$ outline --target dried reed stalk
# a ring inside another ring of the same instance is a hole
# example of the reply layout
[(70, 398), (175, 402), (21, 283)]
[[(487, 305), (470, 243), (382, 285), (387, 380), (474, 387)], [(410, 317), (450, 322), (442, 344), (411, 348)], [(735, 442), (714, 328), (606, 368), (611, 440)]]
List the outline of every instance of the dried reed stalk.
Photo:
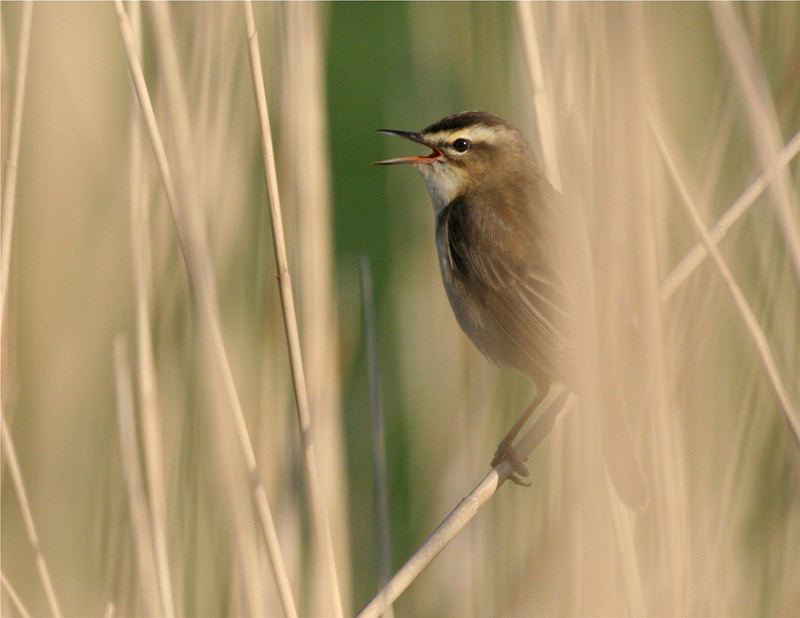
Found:
[(15, 590), (2, 571), (0, 571), (0, 581), (4, 590), (6, 591), (17, 611), (25, 618), (30, 618), (30, 614)]
[(34, 553), (37, 569), (42, 582), (49, 609), (54, 617), (59, 618), (62, 614), (52, 583), (46, 561), (44, 557), (25, 488), (13, 440), (6, 422), (4, 413), (0, 412), (0, 419), (2, 434), (2, 448), (3, 454), (8, 464), (13, 485), (18, 498), (22, 515), (29, 541)]
[(681, 197), (681, 201), (704, 245), (729, 291), (747, 331), (751, 338), (780, 405), (784, 416), (798, 448), (800, 448), (800, 418), (789, 395), (766, 337), (757, 320), (748, 302), (706, 228), (692, 197), (678, 170), (661, 130), (655, 123), (651, 123), (651, 127), (657, 147), (663, 158), (664, 162)]
[[(134, 282), (137, 378), (138, 394), (141, 407), (141, 429), (144, 452), (143, 465), (147, 490), (147, 502), (149, 521), (149, 534), (144, 537), (152, 543), (153, 570), (148, 562), (147, 574), (155, 572), (161, 614), (172, 617), (175, 613), (166, 537), (166, 506), (162, 444), (162, 429), (160, 413), (158, 407), (158, 392), (151, 334), (150, 295), (152, 280), (152, 266), (147, 204), (141, 187), (145, 186), (143, 175), (143, 147), (141, 131), (141, 117), (136, 108), (136, 94), (131, 92), (132, 99), (130, 118), (131, 157), (130, 166), (130, 226)], [(141, 6), (136, 3), (131, 6), (132, 14), (132, 28), (135, 34), (137, 57), (141, 57)]]
[[(10, 261), (15, 208), (16, 186), (26, 84), (27, 80), (33, 3), (29, 0), (23, 6), (20, 30), (20, 36), (8, 150), (4, 168), (2, 194), (2, 239), (0, 243), (0, 262), (2, 272), (0, 282), (0, 364), (5, 364), (6, 358), (4, 341), (6, 309), (10, 276)], [(11, 438), (8, 434), (4, 414), (2, 420), (2, 430), (4, 446), (14, 482), (19, 497), (27, 532), (36, 556), (37, 567), (44, 586), (50, 608), (54, 615), (61, 615), (41, 550), (24, 488)], [(23, 613), (27, 614), (7, 580), (3, 574), (3, 583), (14, 601)], [(0, 395), (0, 409), (4, 409), (5, 404)]]
[[(33, 6), (33, 2), (29, 1), (23, 5), (20, 30), (20, 36), (8, 151), (4, 169), (2, 199), (2, 238), (0, 242), (0, 260), (2, 272), (0, 282), (0, 366), (6, 363), (6, 352), (4, 340), (6, 311), (10, 276), (10, 261), (15, 208), (16, 186), (26, 85), (27, 81)], [(0, 415), (2, 419), (2, 445), (19, 501), (28, 537), (34, 552), (37, 569), (43, 585), (50, 612), (55, 616), (61, 616), (60, 609), (41, 548), (21, 474), (13, 442), (6, 423), (4, 411), (5, 402), (0, 394)], [(19, 600), (3, 575), (3, 582), (13, 599)], [(19, 608), (26, 613), (20, 601)]]
[(718, 36), (733, 68), (734, 75), (740, 87), (750, 122), (751, 131), (756, 150), (764, 166), (770, 173), (770, 188), (775, 204), (788, 251), (795, 271), (796, 278), (800, 283), (800, 217), (797, 212), (797, 195), (792, 185), (788, 171), (779, 161), (782, 139), (779, 123), (764, 70), (757, 59), (732, 4), (728, 2), (720, 2), (711, 5)]
[(28, 0), (23, 7), (21, 20), (18, 56), (7, 158), (5, 163), (2, 192), (2, 230), (0, 248), (0, 260), (2, 271), (0, 283), (0, 342), (3, 338), (10, 271), (10, 259), (15, 208), (16, 186), (26, 84), (27, 80), (33, 5), (32, 0)]
[[(500, 485), (510, 477), (513, 471), (509, 463), (505, 461), (493, 468), (467, 496), (460, 501), (457, 505), (389, 581), (358, 614), (358, 618), (379, 618), (444, 548), (451, 540), (457, 536), (496, 492)], [(563, 390), (551, 389), (550, 393), (540, 404), (539, 409), (545, 410), (531, 427), (518, 441), (514, 447), (520, 461), (524, 461), (551, 431), (555, 424), (574, 404), (576, 396)]]
[(120, 449), (133, 530), (135, 540), (133, 544), (136, 555), (136, 563), (147, 612), (152, 615), (166, 615), (167, 609), (159, 592), (160, 577), (157, 564), (150, 509), (144, 482), (141, 471), (146, 468), (141, 457), (136, 425), (133, 385), (126, 341), (119, 334), (114, 347), (114, 364)]
[[(372, 280), (369, 258), (362, 255), (359, 264), (361, 290), (363, 327), (367, 366), (371, 414), (374, 479), (375, 496), (376, 538), (378, 548), (379, 586), (384, 589), (391, 578), (391, 548), (385, 434), (383, 393), (377, 341), (377, 333)], [(391, 603), (387, 603), (383, 612), (384, 618), (392, 618), (394, 614)]]
[(533, 13), (535, 6), (529, 2), (517, 2), (516, 6), (518, 21), (521, 30), (522, 40), (528, 75), (531, 83), (532, 96), (537, 122), (545, 169), (547, 177), (556, 189), (561, 189), (561, 178), (558, 161), (554, 131), (555, 124), (550, 98), (543, 96), (546, 88), (544, 73)]
[[(718, 245), (730, 229), (749, 208), (767, 187), (778, 169), (785, 168), (800, 151), (800, 130), (792, 138), (781, 151), (778, 156), (776, 165), (765, 168), (731, 205), (708, 232), (709, 238), (714, 245)], [(700, 240), (678, 263), (662, 283), (660, 293), (662, 302), (668, 300), (706, 258), (708, 254), (704, 243)]]
[[(233, 419), (239, 443), (248, 471), (253, 499), (276, 584), (284, 611), (287, 616), (297, 615), (276, 531), (265, 492), (258, 473), (255, 457), (225, 351), (217, 318), (214, 284), (210, 271), (209, 257), (205, 249), (202, 231), (197, 229), (196, 217), (187, 214), (179, 199), (140, 63), (135, 50), (135, 41), (129, 20), (120, 0), (115, 0), (121, 34), (134, 86), (143, 114), (171, 213), (175, 224), (182, 255), (193, 294), (193, 308), (198, 314), (202, 327), (207, 331), (211, 344), (211, 351), (220, 371), (227, 400), (234, 413)], [(187, 129), (185, 109), (181, 109), (173, 116)], [(186, 148), (185, 135), (176, 140)], [(194, 191), (191, 182), (186, 182), (187, 190)], [(188, 160), (184, 160), (184, 165), (190, 164)]]
[(244, 4), (251, 75), (258, 114), (266, 184), (268, 192), (273, 241), (277, 268), (283, 318), (293, 382), (296, 406), (308, 485), (310, 503), (315, 534), (325, 566), (324, 571), (331, 590), (332, 611), (336, 617), (344, 615), (326, 506), (321, 494), (312, 431), (312, 426), (293, 293), (288, 265), (270, 122), (269, 118), (258, 39), (251, 2), (246, 0)]
[[(273, 87), (280, 110), (276, 130), (281, 136), (278, 154), (281, 198), (288, 207), (284, 213), (288, 243), (295, 246), (293, 289), (300, 304), (298, 308), (299, 329), (302, 334), (303, 361), (309, 401), (313, 412), (314, 438), (322, 498), (327, 506), (343, 608), (349, 608), (351, 584), (349, 506), (347, 481), (351, 478), (346, 469), (341, 402), (341, 366), (340, 323), (335, 293), (336, 271), (333, 244), (331, 163), (329, 155), (326, 95), (324, 22), (328, 7), (320, 3), (297, 2), (280, 4), (285, 41), (280, 54), (280, 82)], [(324, 610), (328, 605), (328, 586), (320, 575), (315, 580), (309, 611)]]

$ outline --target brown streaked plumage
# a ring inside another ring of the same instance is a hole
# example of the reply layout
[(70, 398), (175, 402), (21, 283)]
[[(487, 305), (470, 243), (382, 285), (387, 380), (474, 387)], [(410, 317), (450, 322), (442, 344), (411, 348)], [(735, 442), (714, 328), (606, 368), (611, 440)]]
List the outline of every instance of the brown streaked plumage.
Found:
[(536, 385), (537, 397), (499, 446), (492, 466), (507, 458), (518, 474), (528, 475), (523, 462), (515, 460), (510, 445), (522, 425), (553, 382), (564, 381), (563, 366), (571, 348), (567, 335), (570, 303), (565, 284), (554, 267), (554, 254), (563, 232), (564, 205), (560, 195), (544, 177), (525, 138), (516, 128), (497, 116), (483, 112), (463, 112), (446, 117), (418, 132), (383, 130), (430, 147), (431, 154), (387, 160), (378, 164), (410, 164), (422, 174), (433, 203), (436, 216), (436, 242), (444, 287), (459, 324), (480, 351), (500, 365), (509, 366), (530, 377)]

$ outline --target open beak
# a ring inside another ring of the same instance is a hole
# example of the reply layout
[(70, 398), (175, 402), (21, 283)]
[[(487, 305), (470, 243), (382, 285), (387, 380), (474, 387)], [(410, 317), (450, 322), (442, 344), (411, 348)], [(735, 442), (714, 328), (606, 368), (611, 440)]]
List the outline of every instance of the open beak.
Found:
[(396, 158), (374, 162), (375, 165), (413, 164), (430, 161), (443, 156), (442, 152), (424, 140), (419, 133), (405, 131), (386, 129), (380, 129), (378, 132), (402, 137), (409, 140), (426, 146), (430, 148), (432, 152), (424, 156), (412, 156)]

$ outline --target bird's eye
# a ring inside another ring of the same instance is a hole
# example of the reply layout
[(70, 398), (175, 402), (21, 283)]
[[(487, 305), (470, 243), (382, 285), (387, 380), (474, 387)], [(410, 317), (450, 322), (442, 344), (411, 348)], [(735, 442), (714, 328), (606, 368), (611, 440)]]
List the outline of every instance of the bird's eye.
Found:
[(455, 150), (460, 153), (466, 152), (470, 148), (471, 143), (468, 139), (464, 138), (459, 138), (454, 141), (452, 145)]

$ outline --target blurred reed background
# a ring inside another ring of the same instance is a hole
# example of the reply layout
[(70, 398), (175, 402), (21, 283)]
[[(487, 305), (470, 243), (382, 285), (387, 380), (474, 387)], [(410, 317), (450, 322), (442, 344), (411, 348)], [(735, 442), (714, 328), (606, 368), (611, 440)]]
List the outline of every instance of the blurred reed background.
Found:
[[(371, 162), (409, 149), (373, 132), (379, 128), (418, 129), (452, 112), (480, 108), (507, 117), (529, 136), (554, 181), (583, 214), (580, 234), (591, 241), (584, 317), (586, 394), (530, 459), (533, 488), (504, 487), (395, 605), (398, 615), (800, 615), (800, 456), (790, 425), (800, 409), (800, 240), (797, 149), (800, 120), (800, 3), (672, 4), (351, 3), (254, 5), (273, 129), (290, 269), (297, 303), (318, 463), (345, 615), (355, 613), (378, 591), (369, 401), (358, 280), (358, 256), (371, 258), (385, 406), (393, 572), (485, 472), (497, 441), (530, 397), (527, 383), (483, 360), (456, 326), (439, 279), (430, 206), (421, 181), (411, 170), (371, 168)], [(141, 44), (144, 73), (189, 225), (208, 269), (203, 290), (193, 287), (135, 97), (113, 4), (35, 4), (15, 192), (7, 190), (14, 166), (4, 166), (2, 369), (3, 444), (2, 529), (2, 615), (36, 615), (51, 614), (10, 468), (10, 435), (58, 608), (65, 615), (278, 615), (282, 613), (233, 420), (236, 397), (240, 402), (300, 615), (332, 615), (330, 588), (314, 538), (283, 328), (242, 6), (235, 3), (125, 5)], [(2, 161), (10, 158), (25, 4), (2, 3)], [(687, 202), (708, 230), (736, 205), (717, 259), (672, 272), (701, 239)], [(211, 335), (218, 326), (224, 345), (223, 363)], [(218, 300), (203, 310), (202, 290)]]

